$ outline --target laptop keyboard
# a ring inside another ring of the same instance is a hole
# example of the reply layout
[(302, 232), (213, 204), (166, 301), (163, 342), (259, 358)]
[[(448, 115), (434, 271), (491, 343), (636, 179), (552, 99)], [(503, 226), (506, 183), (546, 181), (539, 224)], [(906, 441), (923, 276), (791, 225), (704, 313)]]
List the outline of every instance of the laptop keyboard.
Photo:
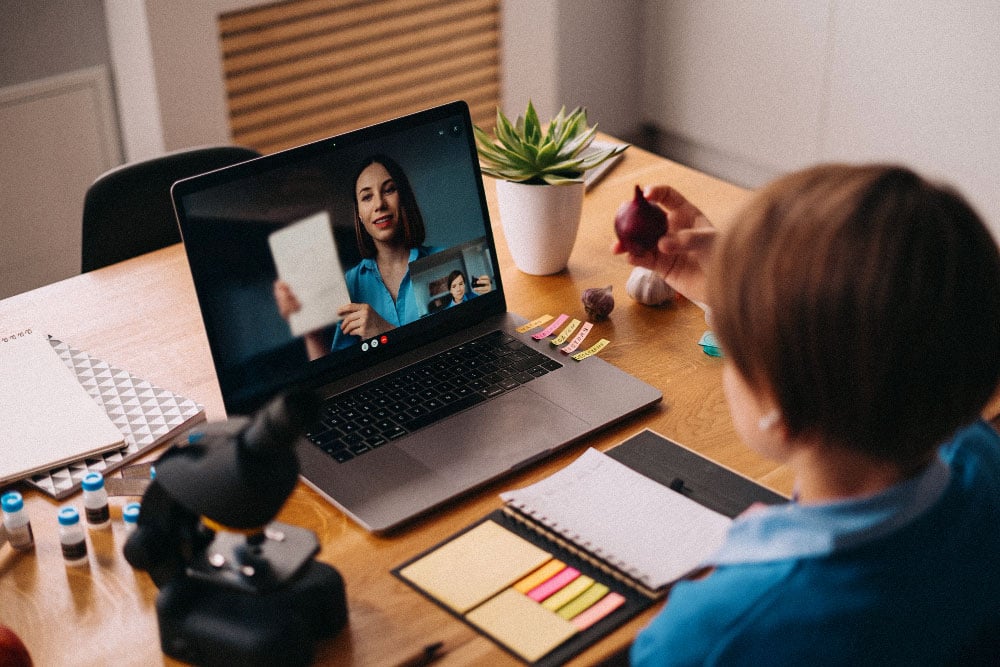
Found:
[(500, 395), (560, 367), (559, 363), (501, 331), (495, 331), (440, 353), (424, 361), (327, 399), (321, 409), (321, 418), (306, 434), (307, 438), (337, 461), (343, 463), (401, 437), (472, 406)]

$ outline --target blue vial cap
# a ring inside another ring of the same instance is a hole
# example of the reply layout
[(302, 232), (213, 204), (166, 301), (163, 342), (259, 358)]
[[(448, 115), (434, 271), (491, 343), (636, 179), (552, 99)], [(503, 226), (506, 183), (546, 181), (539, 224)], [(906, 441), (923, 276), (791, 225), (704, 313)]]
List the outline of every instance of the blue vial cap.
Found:
[(136, 502), (130, 502), (124, 506), (122, 512), (123, 520), (128, 523), (136, 523), (138, 519), (140, 510), (140, 503)]
[(58, 523), (65, 526), (78, 524), (79, 520), (79, 514), (76, 508), (72, 507), (62, 507), (58, 513)]
[(3, 495), (2, 500), (2, 510), (11, 513), (19, 511), (23, 508), (23, 499), (20, 493), (16, 492), (9, 492)]
[(82, 481), (82, 488), (86, 491), (95, 491), (104, 487), (104, 479), (102, 474), (98, 472), (90, 472), (85, 475)]

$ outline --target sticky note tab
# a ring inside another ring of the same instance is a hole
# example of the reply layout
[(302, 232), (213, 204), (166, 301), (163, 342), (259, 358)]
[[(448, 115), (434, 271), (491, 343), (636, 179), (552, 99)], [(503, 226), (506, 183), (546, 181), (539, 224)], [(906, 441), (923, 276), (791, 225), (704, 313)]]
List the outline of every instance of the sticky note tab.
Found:
[(513, 588), (522, 593), (526, 593), (550, 578), (565, 568), (565, 564), (561, 561), (553, 559), (523, 579), (514, 584)]
[(569, 354), (576, 350), (589, 333), (593, 326), (592, 322), (586, 322), (580, 329), (578, 333), (569, 344), (559, 350), (565, 354)]
[(566, 314), (562, 314), (544, 329), (532, 335), (532, 338), (536, 340), (543, 340), (552, 334), (556, 329), (564, 324), (570, 317)]
[(577, 633), (577, 629), (572, 623), (545, 609), (524, 595), (509, 588), (467, 614), (465, 618), (473, 625), (487, 633), (527, 662), (536, 661)]
[(599, 621), (624, 604), (625, 598), (617, 592), (610, 592), (600, 600), (584, 611), (573, 617), (571, 622), (578, 630), (582, 631)]
[(460, 613), (464, 613), (536, 569), (551, 558), (549, 553), (492, 521), (485, 522), (449, 541), (423, 557), (400, 570), (399, 574), (449, 607)]
[(539, 327), (552, 320), (552, 316), (548, 314), (545, 314), (516, 328), (517, 333), (526, 333), (526, 332)]
[(577, 597), (589, 588), (595, 582), (591, 577), (581, 575), (542, 602), (543, 607), (552, 611), (556, 611)]
[(567, 620), (571, 620), (600, 600), (609, 592), (608, 586), (594, 581), (589, 587), (577, 596), (558, 608), (556, 613)]
[(564, 344), (578, 327), (582, 322), (578, 319), (574, 318), (569, 323), (557, 337), (549, 342), (554, 346), (558, 346)]
[(528, 597), (538, 602), (543, 600), (562, 588), (580, 575), (579, 571), (571, 567), (567, 567), (546, 581), (538, 585), (527, 593)]
[(581, 361), (600, 352), (602, 350), (609, 344), (609, 340), (603, 338), (586, 350), (572, 355), (572, 358), (577, 361)]

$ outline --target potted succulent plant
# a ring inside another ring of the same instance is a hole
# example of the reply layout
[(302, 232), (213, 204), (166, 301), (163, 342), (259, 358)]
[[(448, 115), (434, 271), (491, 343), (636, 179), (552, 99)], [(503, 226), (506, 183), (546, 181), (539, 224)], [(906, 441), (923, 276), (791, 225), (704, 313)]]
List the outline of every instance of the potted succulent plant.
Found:
[(493, 136), (479, 127), (474, 128), (482, 173), (497, 179), (497, 192), (500, 220), (513, 260), (520, 270), (530, 274), (549, 275), (565, 269), (575, 240), (582, 209), (585, 172), (626, 150), (628, 144), (618, 144), (606, 149), (591, 148), (596, 135), (596, 125), (588, 126), (585, 108), (579, 107), (568, 114), (564, 108), (544, 126), (530, 100), (525, 113), (512, 123), (498, 107)]

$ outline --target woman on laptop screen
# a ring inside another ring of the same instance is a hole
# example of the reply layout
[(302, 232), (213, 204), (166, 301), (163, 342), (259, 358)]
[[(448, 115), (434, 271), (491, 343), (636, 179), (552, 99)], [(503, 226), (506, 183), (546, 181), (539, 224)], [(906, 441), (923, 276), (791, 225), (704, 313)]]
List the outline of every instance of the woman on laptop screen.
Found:
[[(339, 322), (333, 327), (310, 332), (304, 338), (309, 359), (316, 359), (335, 349), (341, 349), (415, 320), (420, 316), (409, 275), (409, 263), (437, 252), (440, 248), (424, 245), (426, 231), (422, 215), (409, 180), (400, 166), (387, 155), (373, 155), (361, 163), (352, 182), (355, 232), (361, 261), (345, 273), (351, 301), (337, 309)], [(279, 311), (286, 320), (302, 307), (287, 283), (277, 280), (273, 287)]]

